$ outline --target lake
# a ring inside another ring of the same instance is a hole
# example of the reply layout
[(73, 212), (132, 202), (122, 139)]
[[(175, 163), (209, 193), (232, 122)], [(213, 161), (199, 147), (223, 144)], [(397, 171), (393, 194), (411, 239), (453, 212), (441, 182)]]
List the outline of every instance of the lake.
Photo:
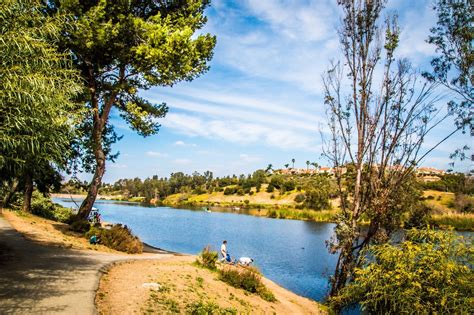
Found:
[[(99, 210), (105, 222), (126, 224), (143, 241), (151, 245), (172, 251), (196, 255), (207, 245), (218, 251), (223, 240), (227, 240), (227, 247), (231, 256), (237, 258), (244, 256), (254, 258), (255, 264), (263, 273), (265, 277), (298, 294), (321, 302), (329, 290), (328, 277), (334, 270), (337, 257), (328, 253), (324, 242), (332, 236), (334, 224), (281, 219), (275, 219), (232, 213), (198, 211), (165, 207), (147, 207), (136, 204), (105, 200), (97, 200), (95, 205)], [(53, 201), (67, 207), (76, 207), (70, 199), (53, 198)]]

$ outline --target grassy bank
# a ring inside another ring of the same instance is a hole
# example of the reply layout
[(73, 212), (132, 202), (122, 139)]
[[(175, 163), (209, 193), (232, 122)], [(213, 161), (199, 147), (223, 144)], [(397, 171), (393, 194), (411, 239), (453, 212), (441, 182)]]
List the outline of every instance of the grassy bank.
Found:
[[(170, 195), (162, 201), (155, 203), (156, 206), (161, 205), (179, 208), (185, 208), (198, 209), (202, 207), (209, 207), (214, 211), (232, 212), (257, 216), (284, 219), (290, 219), (323, 222), (334, 222), (334, 217), (337, 213), (338, 204), (336, 199), (331, 200), (332, 210), (325, 210), (317, 211), (309, 209), (296, 209), (301, 206), (294, 200), (300, 192), (295, 190), (282, 194), (276, 193), (269, 193), (262, 191), (251, 196), (225, 195), (221, 192), (215, 192), (211, 194), (194, 194), (182, 193)], [(461, 231), (474, 231), (474, 214), (466, 214), (458, 212), (454, 209), (455, 201), (455, 197), (453, 193), (429, 190), (424, 192), (425, 204), (432, 209), (432, 213), (430, 223), (435, 226), (449, 226)], [(101, 196), (105, 199), (112, 199), (122, 201), (139, 202), (143, 202), (144, 197), (140, 197), (126, 198), (122, 196)]]
[(436, 215), (431, 215), (430, 223), (434, 226), (444, 227), (448, 226), (453, 228), (458, 231), (474, 231), (474, 214), (440, 214)]
[(101, 279), (96, 298), (96, 303), (99, 314), (325, 314), (324, 307), (314, 301), (304, 298), (284, 289), (267, 279), (261, 278), (264, 285), (275, 295), (276, 301), (271, 302), (265, 300), (259, 295), (250, 293), (241, 288), (236, 288), (219, 279), (217, 273), (194, 265), (195, 256), (176, 256), (157, 261), (135, 261), (115, 266)]

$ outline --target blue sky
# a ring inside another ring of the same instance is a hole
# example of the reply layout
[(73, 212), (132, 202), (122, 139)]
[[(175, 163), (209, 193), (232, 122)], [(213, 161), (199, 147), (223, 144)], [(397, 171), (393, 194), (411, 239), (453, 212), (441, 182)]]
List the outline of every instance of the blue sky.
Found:
[[(112, 182), (120, 178), (149, 177), (156, 174), (161, 177), (167, 177), (170, 173), (180, 171), (187, 172), (211, 170), (218, 176), (245, 173), (250, 173), (271, 163), (276, 168), (281, 168), (295, 158), (297, 167), (304, 167), (307, 160), (327, 164), (321, 157), (321, 141), (320, 130), (325, 127), (325, 109), (322, 102), (321, 75), (331, 60), (339, 59), (339, 44), (336, 31), (341, 15), (335, 0), (304, 1), (264, 0), (249, 0), (233, 1), (215, 0), (207, 11), (208, 23), (203, 31), (217, 35), (217, 44), (210, 71), (192, 82), (182, 82), (171, 88), (153, 88), (142, 93), (145, 98), (158, 103), (166, 102), (170, 109), (167, 117), (161, 120), (162, 127), (157, 135), (146, 138), (137, 135), (114, 113), (113, 122), (118, 133), (125, 137), (113, 147), (121, 153), (115, 164), (108, 163), (104, 181)], [(408, 57), (415, 66), (421, 69), (427, 69), (435, 49), (425, 42), (431, 27), (437, 22), (431, 7), (431, 0), (404, 1), (404, 0), (389, 1), (388, 10), (397, 11), (402, 32), (399, 56)], [(447, 169), (450, 154), (454, 148), (473, 141), (470, 137), (459, 134), (441, 146), (423, 164)], [(427, 142), (431, 144), (452, 128), (452, 124), (446, 124), (435, 132)], [(465, 171), (472, 167), (469, 161), (457, 165), (458, 170)]]

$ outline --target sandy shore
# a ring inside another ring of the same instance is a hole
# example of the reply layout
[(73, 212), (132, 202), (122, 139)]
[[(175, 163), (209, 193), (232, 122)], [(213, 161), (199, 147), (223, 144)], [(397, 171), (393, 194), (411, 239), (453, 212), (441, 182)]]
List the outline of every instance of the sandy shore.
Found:
[[(197, 257), (186, 255), (165, 255), (163, 260), (148, 260), (145, 253), (140, 255), (127, 255), (130, 259), (110, 267), (100, 281), (95, 300), (97, 309), (100, 314), (170, 313), (171, 312), (186, 313), (194, 302), (213, 303), (222, 308), (231, 308), (239, 313), (278, 314), (318, 314), (325, 313), (321, 305), (314, 301), (297, 295), (279, 286), (266, 278), (262, 278), (263, 283), (275, 294), (277, 302), (267, 302), (258, 296), (230, 286), (217, 279), (217, 274), (208, 270), (197, 267), (192, 264)], [(31, 215), (20, 215), (14, 212), (4, 211), (4, 216), (16, 230), (23, 234), (26, 238), (42, 245), (87, 250), (114, 256), (123, 254), (101, 245), (90, 245), (87, 240), (67, 230), (67, 225)], [(155, 291), (142, 285), (151, 282), (160, 284), (161, 290)]]

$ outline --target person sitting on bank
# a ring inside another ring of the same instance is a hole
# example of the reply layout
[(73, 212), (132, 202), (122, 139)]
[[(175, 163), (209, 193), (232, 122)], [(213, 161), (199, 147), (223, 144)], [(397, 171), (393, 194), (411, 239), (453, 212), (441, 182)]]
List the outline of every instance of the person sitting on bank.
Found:
[(94, 245), (98, 244), (100, 240), (96, 235), (92, 235), (89, 240), (90, 244)]
[(254, 260), (252, 258), (246, 257), (240, 257), (238, 261), (238, 264), (242, 266), (250, 266), (252, 264)]

